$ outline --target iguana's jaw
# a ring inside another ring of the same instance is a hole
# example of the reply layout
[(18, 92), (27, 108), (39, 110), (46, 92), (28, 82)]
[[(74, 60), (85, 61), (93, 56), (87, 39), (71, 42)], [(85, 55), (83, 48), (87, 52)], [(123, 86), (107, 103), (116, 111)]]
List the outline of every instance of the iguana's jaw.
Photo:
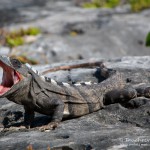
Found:
[(0, 62), (0, 67), (2, 67), (3, 71), (2, 82), (1, 80), (0, 89), (0, 96), (2, 96), (12, 88), (12, 86), (13, 86), (23, 79), (23, 76), (18, 72), (9, 66), (5, 64), (1, 61)]

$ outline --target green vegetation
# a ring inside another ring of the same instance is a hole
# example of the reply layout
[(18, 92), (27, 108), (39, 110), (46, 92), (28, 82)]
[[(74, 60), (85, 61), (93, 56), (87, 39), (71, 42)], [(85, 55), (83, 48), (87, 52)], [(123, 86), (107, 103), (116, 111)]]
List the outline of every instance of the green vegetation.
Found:
[[(35, 27), (31, 27), (26, 29), (21, 29), (14, 31), (8, 31), (4, 29), (0, 29), (0, 37), (1, 37), (0, 41), (0, 45), (3, 45), (11, 47), (11, 48), (16, 47), (20, 45), (22, 45), (26, 43), (34, 42), (36, 39), (36, 37), (35, 36), (41, 33), (40, 29)], [(23, 54), (19, 56), (12, 55), (15, 53), (11, 53), (11, 56), (16, 58), (20, 60), (23, 63), (29, 63), (33, 65), (38, 64), (38, 61), (37, 61), (33, 59), (28, 58), (25, 54)]]
[(145, 45), (148, 47), (150, 46), (150, 32), (147, 34), (146, 41)]
[(92, 0), (92, 1), (88, 3), (85, 3), (81, 6), (84, 8), (98, 8), (102, 7), (113, 8), (119, 5), (120, 4), (120, 0)]
[(25, 30), (21, 29), (21, 33), (24, 35), (37, 35), (41, 33), (40, 29), (35, 27), (31, 27)]
[(10, 57), (15, 58), (17, 59), (24, 64), (27, 63), (34, 65), (39, 64), (39, 62), (33, 59), (29, 58), (25, 55), (23, 55), (17, 56), (13, 55)]
[[(91, 0), (91, 2), (83, 3), (82, 7), (85, 8), (103, 8), (101, 7), (113, 8), (119, 5), (120, 5), (121, 1), (122, 0)], [(131, 9), (133, 12), (137, 12), (147, 8), (150, 8), (150, 0), (128, 0), (126, 1), (129, 5), (130, 3)]]
[(35, 36), (41, 33), (40, 29), (35, 27), (31, 27), (27, 29), (22, 29), (15, 31), (9, 32), (7, 33), (5, 38), (6, 42), (6, 46), (7, 45), (10, 47), (15, 47), (21, 45), (23, 45), (25, 43), (24, 38), (26, 36)]
[(129, 2), (131, 6), (132, 11), (137, 12), (147, 8), (150, 8), (150, 0), (129, 0)]
[(17, 46), (25, 44), (24, 43), (24, 41), (22, 37), (15, 37), (7, 36), (6, 38), (6, 42), (9, 47), (13, 47)]

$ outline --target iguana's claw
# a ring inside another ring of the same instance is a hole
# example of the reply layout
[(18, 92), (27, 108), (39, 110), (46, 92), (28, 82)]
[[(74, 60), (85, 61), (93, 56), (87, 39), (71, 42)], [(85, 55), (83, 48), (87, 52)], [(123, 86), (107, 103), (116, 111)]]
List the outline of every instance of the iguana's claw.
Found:
[(58, 127), (59, 123), (57, 122), (52, 122), (47, 125), (45, 125), (39, 128), (40, 131), (44, 131), (53, 130), (57, 127)]
[(19, 126), (21, 127), (15, 127), (5, 128), (1, 131), (3, 132), (12, 131), (16, 131), (28, 129), (24, 126)]

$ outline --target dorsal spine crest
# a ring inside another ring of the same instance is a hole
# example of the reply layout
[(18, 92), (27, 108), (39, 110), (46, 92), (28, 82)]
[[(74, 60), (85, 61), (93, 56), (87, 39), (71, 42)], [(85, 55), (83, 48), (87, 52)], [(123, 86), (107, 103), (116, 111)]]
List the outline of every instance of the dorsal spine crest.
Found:
[(64, 82), (58, 82), (55, 80), (45, 76), (40, 76), (40, 73), (29, 64), (27, 62), (25, 65), (34, 72), (41, 77), (41, 79), (45, 81), (45, 82), (49, 82), (55, 85), (59, 85), (66, 86), (67, 87), (72, 85), (77, 86), (84, 86), (89, 85), (96, 84), (98, 83), (92, 83), (91, 81), (87, 82), (82, 82), (71, 84)]

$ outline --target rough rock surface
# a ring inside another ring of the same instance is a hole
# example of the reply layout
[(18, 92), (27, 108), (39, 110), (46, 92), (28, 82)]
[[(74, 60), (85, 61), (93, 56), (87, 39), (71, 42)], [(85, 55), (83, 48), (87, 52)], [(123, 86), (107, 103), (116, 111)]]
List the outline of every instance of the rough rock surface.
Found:
[[(54, 130), (47, 132), (41, 132), (35, 129), (27, 130), (14, 131), (0, 132), (0, 149), (19, 150), (25, 149), (28, 145), (32, 145), (33, 149), (38, 150), (44, 150), (50, 147), (55, 150), (59, 149), (66, 150), (88, 150), (93, 149), (97, 150), (102, 149), (114, 150), (119, 149), (128, 149), (132, 150), (145, 149), (150, 149), (150, 99), (144, 98), (139, 98), (137, 102), (136, 108), (129, 108), (121, 105), (117, 103), (107, 106), (103, 109), (88, 115), (79, 118), (68, 120), (63, 120), (59, 127)], [(105, 64), (107, 67), (116, 69), (124, 73), (126, 77), (130, 79), (133, 84), (142, 82), (149, 83), (150, 71), (149, 65), (150, 63), (150, 56), (144, 57), (124, 57), (120, 59), (104, 60)], [(1, 114), (0, 121), (6, 126), (17, 125), (21, 124), (22, 119), (23, 115), (23, 111), (22, 107), (11, 102), (5, 99), (1, 99), (0, 104), (0, 110)], [(84, 80), (87, 81), (91, 80), (97, 82), (99, 82), (95, 75), (96, 69), (76, 69), (69, 71), (60, 71), (53, 73), (47, 75), (53, 77), (59, 81), (80, 81)], [(36, 114), (36, 126), (40, 126), (47, 123), (49, 118), (40, 114)], [(44, 70), (48, 68), (48, 65), (44, 65), (42, 66), (36, 66), (35, 68), (40, 70)], [(70, 62), (71, 64), (83, 62), (88, 60), (83, 60), (81, 61)], [(54, 64), (54, 66), (60, 65), (62, 64)], [(132, 99), (128, 104), (132, 103)]]
[[(129, 7), (122, 7), (114, 9), (85, 9), (75, 6), (74, 1), (68, 0), (59, 0), (55, 1), (39, 0), (35, 2), (34, 0), (30, 0), (23, 2), (18, 0), (14, 0), (17, 2), (15, 3), (9, 0), (3, 1), (0, 2), (0, 11), (3, 11), (0, 14), (0, 24), (6, 28), (12, 30), (21, 28), (25, 28), (33, 26), (39, 27), (42, 29), (42, 33), (39, 37), (34, 43), (21, 46), (14, 49), (13, 54), (17, 55), (21, 55), (23, 54), (31, 58), (39, 61), (39, 63), (51, 63), (61, 61), (92, 58), (113, 58), (125, 56), (144, 55), (149, 55), (150, 53), (149, 48), (145, 48), (145, 38), (147, 34), (150, 30), (150, 10), (146, 10), (137, 14), (138, 13), (131, 13)], [(5, 47), (0, 47), (0, 54), (4, 52)]]

